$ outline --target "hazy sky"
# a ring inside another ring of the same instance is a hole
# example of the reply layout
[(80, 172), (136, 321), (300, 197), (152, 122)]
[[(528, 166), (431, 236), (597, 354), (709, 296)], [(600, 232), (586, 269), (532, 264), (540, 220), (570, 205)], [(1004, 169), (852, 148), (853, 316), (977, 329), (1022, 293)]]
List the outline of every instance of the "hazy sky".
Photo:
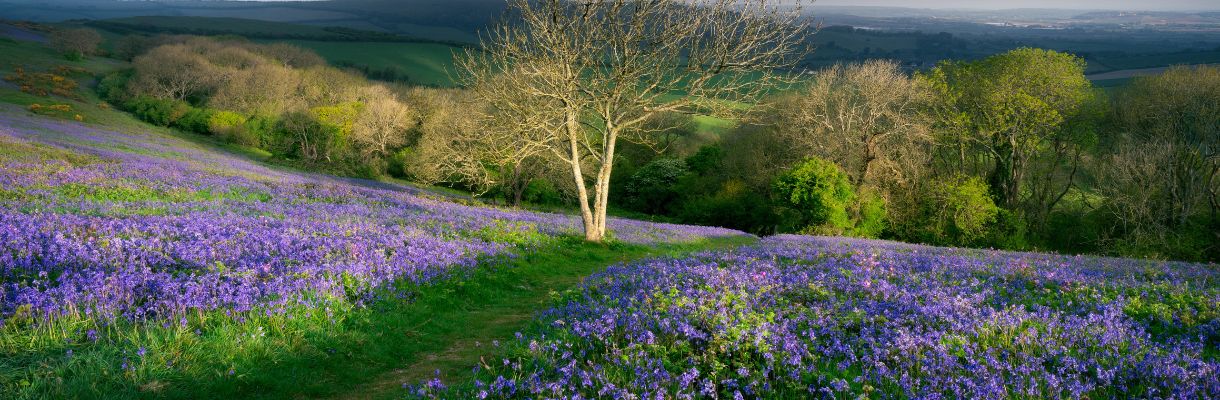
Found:
[(1220, 9), (1220, 0), (1045, 0), (816, 0), (814, 5), (830, 5), (883, 6), (917, 8), (976, 8), (999, 9), (1026, 8), (1094, 9), (1125, 10), (1213, 10)]

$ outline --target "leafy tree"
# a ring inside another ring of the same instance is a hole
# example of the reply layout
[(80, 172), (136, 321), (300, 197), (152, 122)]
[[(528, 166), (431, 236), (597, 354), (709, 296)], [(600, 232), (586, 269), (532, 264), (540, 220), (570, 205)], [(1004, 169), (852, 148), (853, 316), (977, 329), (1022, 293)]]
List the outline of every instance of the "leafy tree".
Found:
[[(950, 110), (944, 118), (959, 129), (949, 131), (954, 134), (945, 139), (948, 144), (963, 139), (973, 144), (969, 149), (981, 151), (980, 157), (990, 164), (989, 183), (999, 205), (1016, 210), (1028, 204), (1023, 185), (1028, 179), (1042, 179), (1029, 174), (1031, 161), (1048, 148), (1066, 148), (1065, 153), (1076, 153), (1080, 144), (1070, 131), (1065, 131), (1065, 125), (1093, 95), (1089, 81), (1084, 76), (1085, 61), (1079, 57), (1050, 50), (1022, 48), (974, 62), (946, 61), (924, 76), (932, 86), (941, 90), (940, 96), (948, 101)], [(966, 146), (962, 145), (962, 162), (966, 163)]]

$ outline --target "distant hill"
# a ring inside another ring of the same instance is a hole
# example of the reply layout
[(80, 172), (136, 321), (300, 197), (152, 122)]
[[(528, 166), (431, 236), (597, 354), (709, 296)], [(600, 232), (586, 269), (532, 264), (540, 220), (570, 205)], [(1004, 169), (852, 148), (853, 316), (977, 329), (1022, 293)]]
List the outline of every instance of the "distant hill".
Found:
[(154, 34), (161, 33), (204, 35), (238, 35), (250, 38), (312, 40), (323, 41), (408, 42), (443, 42), (435, 39), (411, 37), (393, 33), (372, 31), (333, 26), (319, 26), (227, 17), (169, 16), (143, 16), (101, 20), (86, 21), (87, 25), (121, 34), (134, 33)]
[(145, 16), (185, 16), (247, 19), (306, 25), (353, 28), (357, 30), (390, 33), (412, 37), (442, 41), (472, 43), (477, 42), (477, 32), (498, 16), (505, 6), (503, 1), (489, 0), (348, 0), (292, 2), (214, 1), (189, 0), (171, 1), (61, 0), (0, 0), (0, 18), (4, 19), (55, 22), (76, 19), (103, 20)]

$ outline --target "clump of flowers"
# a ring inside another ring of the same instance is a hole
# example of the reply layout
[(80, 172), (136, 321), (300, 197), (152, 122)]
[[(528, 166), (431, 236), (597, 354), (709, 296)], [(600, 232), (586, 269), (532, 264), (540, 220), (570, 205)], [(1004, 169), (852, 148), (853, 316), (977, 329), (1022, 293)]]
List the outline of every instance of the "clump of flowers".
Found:
[[(322, 307), (335, 300), (362, 305), (396, 282), (425, 283), (466, 273), (488, 258), (544, 245), (547, 238), (578, 233), (579, 221), (571, 216), (464, 206), (432, 198), (410, 189), (273, 169), (168, 136), (145, 132), (124, 133), (0, 109), (0, 222), (0, 325), (34, 325), (67, 315), (99, 321), (177, 321), (182, 317), (210, 311), (240, 313), (254, 311), (273, 314), (303, 307)], [(731, 230), (614, 220), (609, 223), (620, 241), (643, 244), (742, 234)]]
[(1220, 272), (1212, 265), (942, 248), (853, 239), (778, 235), (745, 249), (707, 253), (684, 259), (659, 259), (616, 266), (592, 278), (563, 304), (541, 315), (537, 329), (508, 344), (503, 360), (481, 364), (470, 383), (455, 386), (448, 392), (415, 392), (443, 398), (1013, 398), (1216, 398), (1220, 393)]

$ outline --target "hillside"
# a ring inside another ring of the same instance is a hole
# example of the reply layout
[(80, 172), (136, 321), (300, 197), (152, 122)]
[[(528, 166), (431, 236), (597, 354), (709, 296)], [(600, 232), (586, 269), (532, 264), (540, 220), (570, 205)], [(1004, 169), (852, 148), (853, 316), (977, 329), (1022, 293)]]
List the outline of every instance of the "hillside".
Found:
[[(442, 349), (450, 342), (426, 336), (427, 347), (402, 336), (385, 343), (350, 324), (374, 324), (360, 329), (386, 329), (362, 318), (390, 318), (422, 327), (445, 312), (380, 315), (388, 307), (411, 307), (435, 285), (508, 278), (549, 265), (523, 266), (506, 276), (497, 271), (540, 251), (552, 257), (571, 247), (592, 258), (565, 259), (538, 282), (527, 277), (520, 285), (542, 285), (567, 268), (592, 268), (610, 258), (646, 254), (741, 233), (728, 230), (647, 223), (618, 219), (609, 222), (618, 244), (605, 250), (576, 244), (564, 239), (578, 232), (577, 217), (461, 205), (410, 187), (328, 177), (271, 167), (175, 135), (138, 126), (108, 127), (38, 116), (12, 105), (0, 107), (0, 238), (4, 285), (0, 290), (2, 325), (0, 390), (15, 395), (88, 397), (101, 384), (109, 393), (163, 390), (224, 395), (327, 393), (335, 388), (286, 382), (273, 385), (266, 379), (292, 370), (326, 383), (341, 365), (311, 369), (339, 345), (351, 357), (376, 359), (360, 369), (369, 373), (399, 365), (425, 349)], [(532, 304), (517, 294), (505, 298), (474, 292), (455, 299), (510, 301), (528, 313)], [(353, 346), (352, 341), (398, 348), (382, 355)], [(76, 376), (60, 385), (39, 377)], [(572, 281), (560, 280), (543, 287), (556, 291)], [(464, 334), (435, 327), (459, 340)], [(199, 374), (217, 377), (199, 382)]]
[[(554, 57), (517, 65), (558, 65), (562, 103), (529, 101), (549, 86), (514, 80), (506, 67), (487, 85), (453, 89), (451, 54), (463, 45), (406, 39), (378, 24), (421, 24), (420, 16), (367, 14), (390, 0), (242, 4), (195, 1), (131, 3), (79, 14), (188, 11), (209, 16), (140, 17), (48, 25), (0, 22), (0, 133), (0, 399), (601, 399), (897, 399), (1220, 398), (1220, 161), (1208, 150), (1220, 148), (1220, 68), (1141, 69), (1159, 62), (1112, 54), (1123, 69), (1090, 77), (1123, 88), (1096, 90), (1081, 58), (1049, 50), (1023, 49), (972, 62), (973, 53), (1006, 40), (964, 43), (960, 37), (833, 28), (822, 32), (824, 61), (890, 55), (918, 58), (960, 45), (957, 61), (912, 78), (914, 64), (877, 60), (810, 73), (800, 84), (775, 86), (768, 101), (729, 102), (713, 97), (644, 119), (648, 104), (614, 111), (641, 120), (640, 132), (594, 135), (618, 123), (582, 115), (612, 112), (620, 96), (583, 83)], [(1026, 133), (1037, 121), (1046, 137), (1012, 136), (1032, 160), (1013, 190), (984, 181), (1006, 164), (1000, 134)], [(469, 29), (492, 7), (457, 8), (441, 0), (412, 0), (424, 15), (443, 15), (455, 31)], [(604, 109), (571, 112), (570, 87), (583, 88), (592, 100), (611, 99)], [(607, 219), (605, 236), (587, 234), (601, 224), (575, 210), (592, 196)], [(759, 112), (735, 122), (703, 115), (716, 107)], [(701, 93), (683, 79), (662, 97), (681, 101)], [(598, 50), (570, 69), (601, 72), (606, 53)], [(1028, 208), (1022, 193), (1062, 194), (1045, 208)], [(562, 186), (598, 175), (593, 196)], [(240, 12), (282, 14), (274, 25), (242, 18)], [(485, 105), (476, 90), (492, 90), (511, 99)], [(21, 3), (20, 12), (50, 12), (31, 0), (0, 0)], [(124, 36), (166, 32), (214, 36)], [(554, 122), (566, 122), (566, 135), (554, 136)], [(680, 63), (653, 62), (663, 72)]]
[[(1217, 329), (1220, 282), (1215, 266), (926, 247), (879, 241), (781, 236), (739, 249), (630, 262), (599, 272), (616, 260), (750, 242), (749, 238), (731, 230), (611, 220), (617, 244), (601, 248), (564, 239), (579, 232), (575, 217), (456, 204), (419, 189), (284, 170), (174, 134), (134, 125), (116, 127), (39, 117), (14, 106), (0, 106), (0, 264), (5, 265), (0, 297), (0, 390), (11, 398), (149, 394), (176, 397), (417, 396), (478, 396), (479, 389), (510, 398), (516, 390), (562, 396), (611, 390), (622, 394), (649, 393), (655, 381), (680, 393), (708, 393), (704, 382), (740, 378), (719, 393), (883, 393), (914, 396), (933, 393), (979, 396), (1016, 386), (1032, 393), (1068, 393), (1113, 396), (1144, 390), (1194, 397), (1220, 388)], [(480, 368), (470, 383), (469, 367), (488, 357), (504, 357), (504, 364)], [(670, 357), (685, 361), (630, 378), (640, 368), (658, 368)], [(1016, 370), (1043, 372), (1027, 383)], [(567, 376), (586, 376), (589, 385), (574, 384)], [(998, 388), (972, 380), (1001, 378)], [(1014, 358), (1018, 363), (989, 363), (997, 357)], [(516, 370), (523, 362), (536, 366), (527, 373)], [(571, 361), (592, 369), (568, 370)], [(441, 394), (439, 381), (456, 385)], [(400, 384), (422, 383), (408, 393)]]

